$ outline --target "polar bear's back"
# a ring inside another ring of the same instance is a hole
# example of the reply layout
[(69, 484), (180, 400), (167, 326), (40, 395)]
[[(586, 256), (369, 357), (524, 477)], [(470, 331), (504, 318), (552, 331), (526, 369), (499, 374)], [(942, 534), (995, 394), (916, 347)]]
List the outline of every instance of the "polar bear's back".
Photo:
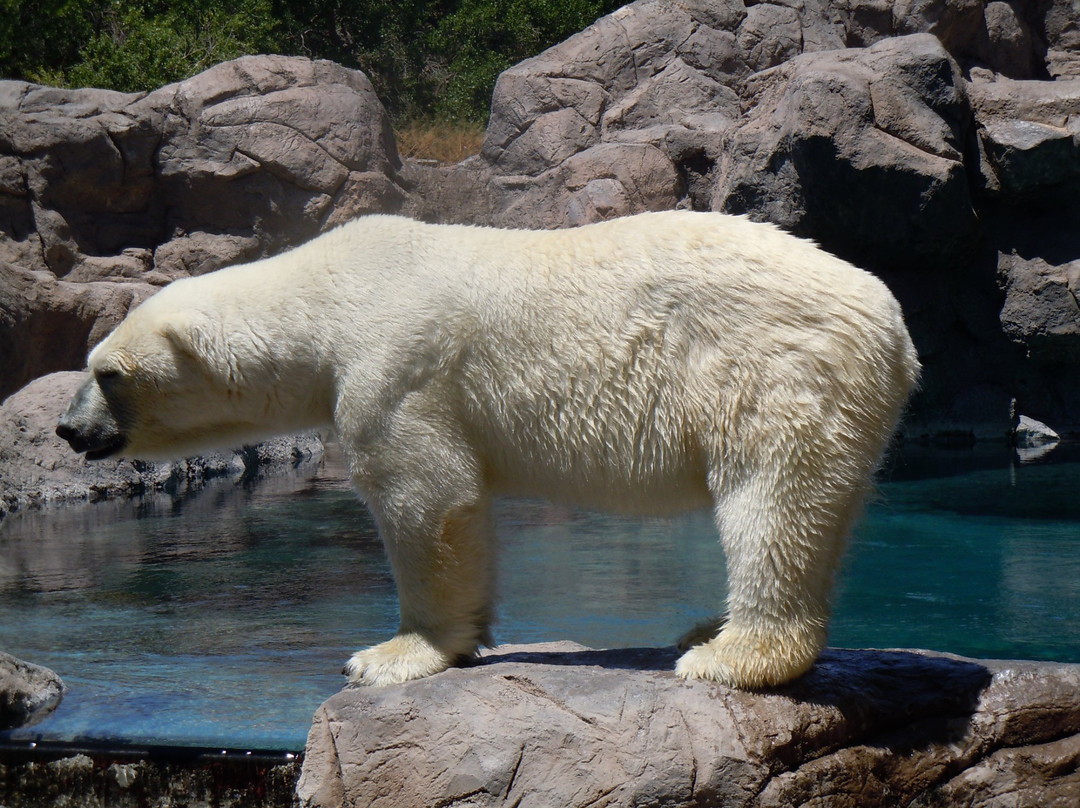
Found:
[[(455, 336), (461, 408), (488, 454), (495, 473), (508, 489), (562, 491), (565, 499), (625, 509), (632, 490), (639, 510), (675, 510), (707, 502), (706, 470), (721, 445), (753, 446), (754, 432), (775, 442), (837, 439), (827, 452), (836, 457), (852, 448), (842, 439), (845, 431), (889, 432), (919, 371), (898, 304), (879, 279), (773, 227), (726, 215), (674, 212), (643, 215), (565, 231), (502, 231), (479, 228), (431, 228), (430, 259), (451, 289), (447, 329)], [(802, 420), (814, 434), (795, 435)]]

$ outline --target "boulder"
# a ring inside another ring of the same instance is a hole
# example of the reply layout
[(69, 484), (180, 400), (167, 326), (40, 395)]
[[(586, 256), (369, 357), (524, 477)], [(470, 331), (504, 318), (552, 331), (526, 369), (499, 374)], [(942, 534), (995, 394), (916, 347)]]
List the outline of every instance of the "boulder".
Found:
[[(565, 210), (583, 199), (562, 186), (557, 168), (570, 158), (611, 142), (648, 142), (663, 151), (680, 179), (675, 205), (742, 210), (815, 234), (822, 225), (845, 231), (820, 212), (807, 221), (806, 205), (828, 211), (840, 203), (848, 215), (864, 213), (852, 241), (898, 229), (891, 244), (872, 244), (876, 255), (892, 256), (898, 244), (909, 254), (908, 235), (924, 246), (921, 257), (945, 266), (973, 244), (975, 217), (968, 194), (967, 159), (972, 114), (964, 91), (968, 72), (1010, 79), (1046, 79), (1051, 62), (1063, 64), (1080, 46), (1080, 30), (1066, 8), (1069, 0), (1052, 0), (1038, 8), (983, 0), (924, 0), (905, 2), (802, 0), (799, 4), (639, 0), (601, 19), (581, 33), (505, 71), (497, 82), (480, 162), (468, 168), (489, 173), (489, 198), (464, 201), (471, 217), (499, 224), (520, 220), (520, 213), (503, 213), (527, 196), (536, 226), (553, 227), (578, 221)], [(624, 178), (611, 178), (621, 186), (598, 205), (583, 208), (591, 220), (649, 209), (666, 196), (666, 189), (651, 197), (642, 182), (627, 188)], [(920, 222), (934, 232), (907, 232)], [(930, 249), (944, 234), (946, 250)], [(428, 218), (439, 213), (418, 203)], [(755, 181), (773, 185), (758, 190)]]
[(1046, 40), (1045, 62), (1048, 73), (1055, 78), (1080, 78), (1080, 18), (1073, 0), (1049, 0), (1038, 5), (1043, 15), (1040, 21)]
[(978, 127), (983, 177), (987, 187), (993, 194), (1020, 197), (1046, 191), (1054, 186), (1065, 185), (1075, 193), (1080, 186), (1080, 94), (1080, 78), (1055, 81), (1016, 81), (977, 70), (967, 88)]
[(748, 80), (753, 104), (745, 123), (732, 132), (709, 207), (773, 221), (798, 234), (814, 237), (830, 250), (862, 264), (873, 263), (879, 268), (947, 268), (972, 251), (979, 233), (963, 155), (971, 117), (959, 68), (935, 36), (920, 34), (880, 41), (869, 48), (800, 55)]
[(826, 651), (810, 673), (794, 684), (772, 693), (747, 693), (704, 682), (685, 682), (672, 674), (675, 649), (589, 650), (571, 643), (495, 648), (470, 668), (453, 669), (427, 679), (385, 688), (346, 688), (320, 707), (310, 732), (297, 793), (303, 807), (371, 806), (648, 805), (778, 806), (825, 804), (837, 808), (884, 804), (932, 806), (1011, 804), (1067, 805), (1080, 790), (1080, 666), (1029, 662), (988, 662), (918, 651)]
[(155, 292), (158, 287), (139, 279), (117, 274), (107, 279), (79, 282), (58, 278), (47, 270), (36, 270), (0, 262), (0, 343), (8, 349), (0, 351), (0, 401), (33, 379), (48, 373), (84, 367), (89, 350), (109, 333), (126, 315), (129, 310)]
[(0, 81), (0, 347), (0, 399), (47, 372), (82, 368), (87, 351), (134, 305), (170, 280), (275, 253), (364, 212), (396, 210), (404, 197), (397, 173), (400, 166), (388, 117), (364, 74), (327, 62), (297, 57), (257, 56), (225, 62), (187, 80), (146, 94), (48, 88), (16, 81)]
[(53, 711), (62, 699), (66, 689), (60, 678), (52, 671), (47, 668), (22, 661), (8, 654), (0, 652), (0, 731), (35, 723)]
[(1060, 441), (1060, 437), (1052, 428), (1041, 422), (1024, 415), (1020, 415), (1013, 436), (1014, 446), (1018, 449), (1038, 449), (1042, 447), (1053, 447)]
[(0, 404), (0, 515), (22, 508), (66, 501), (95, 501), (112, 497), (137, 495), (162, 490), (177, 494), (197, 488), (213, 477), (249, 478), (274, 465), (290, 468), (305, 463), (318, 462), (324, 452), (320, 436), (314, 433), (278, 438), (253, 446), (165, 463), (112, 459), (89, 462), (72, 451), (68, 444), (55, 435), (56, 424), (74, 392), (84, 379), (83, 372), (57, 372), (37, 379)]
[(1037, 363), (1053, 365), (1080, 364), (1080, 259), (1055, 267), (1040, 258), (1024, 259), (1012, 254), (999, 256), (1000, 279), (1005, 292), (1005, 299), (1000, 316), (1005, 333), (1025, 348), (1029, 357)]

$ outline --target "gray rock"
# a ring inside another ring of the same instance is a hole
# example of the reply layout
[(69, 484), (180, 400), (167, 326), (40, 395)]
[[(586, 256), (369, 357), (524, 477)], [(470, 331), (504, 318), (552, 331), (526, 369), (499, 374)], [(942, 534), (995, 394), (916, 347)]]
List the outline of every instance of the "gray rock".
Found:
[(0, 651), (0, 730), (13, 728), (35, 723), (53, 711), (60, 703), (66, 690), (62, 681), (53, 671), (41, 666), (25, 662)]
[(1041, 422), (1024, 415), (1020, 415), (1013, 435), (1014, 445), (1018, 448), (1026, 449), (1043, 447), (1056, 445), (1060, 441), (1060, 437), (1053, 429)]
[(1046, 39), (1046, 49), (1045, 58), (1047, 71), (1053, 78), (1080, 78), (1080, 18), (1073, 0), (1049, 0), (1049, 2), (1040, 4), (1044, 15), (1041, 20)]
[(1067, 805), (1080, 791), (1080, 666), (1043, 663), (976, 661), (926, 652), (829, 650), (804, 679), (776, 693), (745, 693), (702, 682), (684, 682), (671, 674), (675, 649), (593, 651), (568, 643), (500, 648), (486, 654), (476, 666), (389, 688), (347, 688), (321, 706), (310, 733), (297, 792), (302, 806), (338, 806), (665, 805), (778, 806), (821, 804), (837, 807), (886, 804), (932, 806), (1012, 804)]
[(140, 279), (125, 277), (118, 272), (109, 280), (91, 280), (80, 282), (57, 278), (47, 270), (36, 270), (0, 262), (0, 401), (33, 379), (51, 372), (84, 367), (89, 350), (118, 324), (132, 307), (148, 297), (159, 288)]
[(1037, 363), (1056, 366), (1080, 363), (1080, 259), (1055, 267), (1040, 258), (1024, 259), (1016, 255), (1002, 255), (999, 259), (1000, 280), (1005, 290), (1005, 300), (1000, 315), (1004, 333), (1025, 347), (1029, 357)]
[(260, 56), (225, 62), (183, 82), (145, 94), (48, 88), (15, 81), (0, 81), (0, 399), (47, 372), (83, 368), (86, 353), (133, 305), (170, 280), (275, 253), (363, 212), (395, 210), (405, 197), (397, 173), (400, 166), (388, 117), (364, 74), (327, 62), (296, 57)]
[(969, 94), (978, 126), (979, 137), (985, 164), (983, 171), (991, 191), (1003, 194), (1021, 195), (1041, 191), (1059, 184), (1071, 185), (1074, 190), (1080, 187), (1080, 85), (1080, 79), (1054, 81), (1014, 81), (991, 74), (976, 73), (969, 87)]
[(56, 422), (85, 375), (79, 372), (60, 372), (38, 378), (0, 404), (0, 515), (25, 507), (34, 507), (67, 501), (95, 501), (112, 497), (137, 495), (162, 490), (177, 494), (197, 488), (213, 477), (247, 478), (275, 465), (290, 468), (303, 463), (317, 463), (323, 454), (323, 445), (318, 433), (309, 433), (276, 439), (253, 446), (165, 463), (158, 463), (116, 459), (88, 462), (55, 435)]
[(972, 250), (977, 236), (976, 219), (963, 157), (969, 114), (959, 69), (935, 37), (922, 34), (882, 41), (868, 48), (801, 55), (749, 80), (755, 101), (746, 123), (733, 132), (710, 207), (773, 221), (793, 231), (816, 238), (828, 248), (865, 264), (871, 258), (879, 265), (947, 267)]

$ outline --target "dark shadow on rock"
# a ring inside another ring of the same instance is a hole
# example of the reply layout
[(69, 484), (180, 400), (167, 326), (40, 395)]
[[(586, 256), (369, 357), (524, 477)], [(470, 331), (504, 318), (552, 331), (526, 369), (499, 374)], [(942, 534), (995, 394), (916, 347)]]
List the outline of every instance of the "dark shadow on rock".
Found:
[(640, 647), (598, 650), (585, 648), (578, 649), (513, 651), (501, 652), (499, 648), (494, 648), (482, 656), (469, 662), (468, 666), (495, 666), (501, 663), (520, 663), (577, 667), (600, 667), (605, 669), (651, 671), (672, 671), (680, 652), (674, 647)]
[[(790, 685), (757, 692), (783, 696), (802, 702), (842, 707), (854, 701), (874, 701), (883, 704), (906, 704), (908, 712), (918, 711), (922, 706), (959, 707), (962, 713), (973, 711), (980, 693), (991, 682), (992, 672), (976, 661), (930, 652), (895, 650), (830, 649), (825, 650), (809, 672)], [(469, 663), (470, 667), (488, 667), (511, 663), (581, 667), (593, 666), (607, 669), (672, 672), (680, 653), (675, 647), (639, 647), (601, 650), (587, 649), (509, 650), (505, 653), (496, 648)]]
[(868, 745), (910, 750), (948, 741), (966, 732), (969, 717), (978, 709), (980, 698), (993, 679), (993, 672), (977, 661), (928, 652), (896, 650), (827, 649), (807, 674), (795, 682), (774, 692), (805, 703), (836, 707), (848, 721), (873, 737), (862, 742)]

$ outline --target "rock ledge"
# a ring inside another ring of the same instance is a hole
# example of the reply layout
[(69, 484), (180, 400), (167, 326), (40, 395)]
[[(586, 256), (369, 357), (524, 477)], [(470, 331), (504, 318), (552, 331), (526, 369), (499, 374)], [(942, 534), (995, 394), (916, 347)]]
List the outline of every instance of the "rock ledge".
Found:
[(62, 699), (66, 689), (59, 676), (50, 669), (23, 661), (9, 654), (0, 652), (0, 730), (9, 729), (35, 723), (53, 711)]
[(520, 805), (603, 806), (659, 805), (766, 806), (828, 803), (830, 807), (868, 805), (1075, 805), (1080, 785), (1080, 664), (980, 661), (920, 651), (828, 650), (808, 676), (776, 693), (743, 693), (712, 684), (679, 680), (671, 673), (675, 649), (590, 650), (570, 643), (503, 647), (488, 653), (473, 667), (451, 670), (429, 679), (386, 688), (346, 688), (320, 707), (310, 734), (297, 795), (302, 806), (485, 806)]

